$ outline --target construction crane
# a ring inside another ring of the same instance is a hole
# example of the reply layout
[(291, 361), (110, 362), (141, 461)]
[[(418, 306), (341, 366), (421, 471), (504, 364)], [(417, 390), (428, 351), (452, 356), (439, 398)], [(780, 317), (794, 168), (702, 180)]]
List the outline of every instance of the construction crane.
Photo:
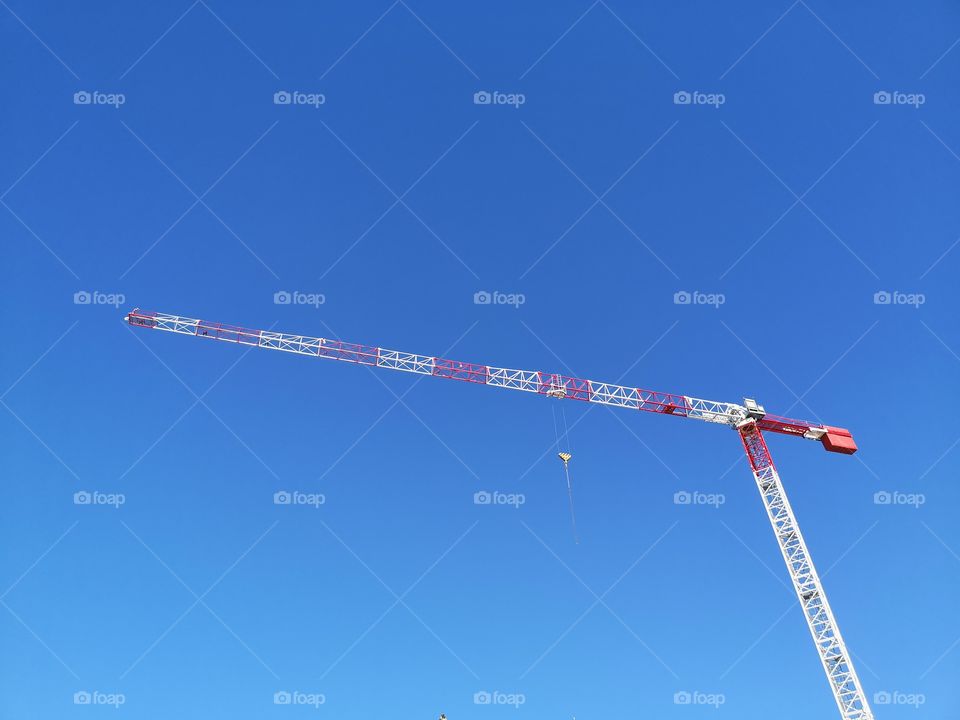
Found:
[[(765, 431), (819, 441), (828, 452), (854, 454), (858, 448), (847, 429), (770, 415), (755, 400), (745, 397), (742, 404), (709, 400), (536, 371), (500, 368), (330, 339), (251, 329), (145, 310), (136, 308), (124, 317), (132, 327), (151, 329), (309, 356), (529, 392), (559, 399), (569, 399), (703, 421), (731, 427), (738, 433), (822, 664), (843, 720), (872, 720), (873, 715), (765, 441)], [(560, 454), (565, 466), (571, 457)]]

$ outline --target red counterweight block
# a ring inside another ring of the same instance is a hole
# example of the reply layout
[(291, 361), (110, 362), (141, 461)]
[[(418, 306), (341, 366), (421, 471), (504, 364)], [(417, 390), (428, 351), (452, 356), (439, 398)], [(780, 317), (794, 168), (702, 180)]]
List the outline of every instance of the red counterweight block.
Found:
[(829, 426), (825, 426), (828, 431), (821, 438), (821, 442), (827, 451), (845, 454), (854, 454), (857, 450), (856, 444), (848, 430)]

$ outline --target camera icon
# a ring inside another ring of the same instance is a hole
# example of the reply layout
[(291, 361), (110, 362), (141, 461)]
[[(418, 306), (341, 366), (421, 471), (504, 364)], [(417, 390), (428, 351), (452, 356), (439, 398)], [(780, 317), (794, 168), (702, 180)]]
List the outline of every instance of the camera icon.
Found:
[(287, 505), (291, 504), (292, 500), (292, 496), (289, 492), (281, 490), (273, 494), (273, 501), (275, 505)]
[(879, 705), (887, 705), (891, 704), (892, 699), (892, 695), (887, 691), (879, 691), (874, 694), (874, 704)]
[(874, 93), (873, 99), (874, 105), (888, 105), (892, 103), (892, 94), (887, 91), (879, 91)]
[(475, 105), (488, 105), (492, 103), (492, 94), (487, 91), (479, 91), (474, 93), (473, 97), (473, 101)]
[(690, 692), (686, 691), (679, 691), (674, 693), (673, 700), (675, 705), (687, 705), (691, 704), (692, 700), (692, 696)]
[(673, 499), (674, 504), (679, 505), (687, 505), (691, 504), (692, 500), (692, 494), (686, 491), (679, 491), (674, 494)]
[(292, 294), (287, 291), (279, 291), (274, 293), (274, 304), (279, 305), (287, 305), (291, 304), (292, 300)]
[(473, 498), (474, 504), (479, 505), (488, 505), (492, 503), (492, 494), (486, 491), (479, 491), (474, 494)]
[(87, 291), (79, 291), (74, 293), (73, 298), (73, 302), (77, 305), (87, 305), (91, 304), (92, 298), (91, 294)]
[(276, 91), (273, 96), (273, 103), (276, 105), (287, 105), (291, 104), (292, 100), (292, 95), (287, 91)]
[(92, 500), (92, 494), (87, 491), (79, 491), (73, 494), (73, 501), (75, 505), (87, 505), (91, 504)]
[(473, 694), (473, 702), (477, 705), (487, 705), (491, 704), (492, 700), (492, 694), (486, 691), (480, 691)]
[(87, 91), (78, 91), (73, 94), (73, 100), (74, 104), (79, 105), (87, 105), (91, 104), (92, 100), (92, 94)]
[(481, 305), (487, 305), (491, 304), (492, 300), (492, 294), (486, 291), (479, 291), (474, 294), (474, 304)]
[(687, 105), (691, 104), (692, 100), (692, 94), (686, 91), (676, 91), (673, 96), (673, 103), (676, 105)]
[(284, 691), (279, 691), (274, 693), (273, 698), (273, 703), (276, 705), (287, 705), (291, 704), (292, 700), (292, 696), (290, 692)]
[(879, 291), (874, 293), (874, 304), (879, 305), (887, 305), (891, 304), (892, 296), (890, 292), (886, 291)]
[(87, 705), (91, 704), (92, 699), (92, 695), (87, 691), (78, 691), (73, 694), (73, 703), (76, 705)]
[(874, 504), (879, 505), (890, 505), (893, 499), (891, 493), (884, 491), (878, 491), (873, 495)]
[(692, 296), (690, 292), (686, 291), (679, 291), (674, 293), (673, 300), (674, 304), (679, 305), (687, 305), (691, 304)]

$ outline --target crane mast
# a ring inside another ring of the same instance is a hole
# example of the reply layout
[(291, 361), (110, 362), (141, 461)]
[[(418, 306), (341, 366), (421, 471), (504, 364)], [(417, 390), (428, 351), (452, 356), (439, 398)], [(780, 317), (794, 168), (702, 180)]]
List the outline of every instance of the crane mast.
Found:
[(770, 415), (753, 400), (745, 397), (743, 404), (706, 400), (689, 396), (575, 378), (559, 374), (494, 367), (330, 339), (239, 327), (136, 308), (124, 317), (131, 326), (205, 338), (256, 347), (522, 391), (560, 399), (572, 399), (726, 425), (738, 431), (765, 508), (839, 710), (843, 720), (873, 720), (872, 713), (763, 436), (764, 431), (816, 440), (829, 452), (852, 454), (858, 449), (847, 429)]
[(748, 419), (737, 427), (758, 488), (816, 647), (842, 717), (846, 720), (871, 720), (873, 716), (834, 617), (828, 601), (764, 438), (755, 421)]

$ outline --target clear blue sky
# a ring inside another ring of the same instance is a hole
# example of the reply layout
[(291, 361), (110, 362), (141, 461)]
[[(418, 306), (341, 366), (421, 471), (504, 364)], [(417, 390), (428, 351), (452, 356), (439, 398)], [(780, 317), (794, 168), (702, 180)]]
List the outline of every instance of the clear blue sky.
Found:
[[(370, 3), (126, 2), (83, 3), (0, 2), (3, 285), (0, 702), (3, 717), (175, 717), (497, 718), (827, 718), (837, 713), (736, 436), (724, 428), (566, 402), (580, 544), (573, 543), (550, 403), (545, 398), (132, 330), (121, 319), (132, 306), (505, 366), (539, 369), (722, 400), (756, 396), (769, 410), (851, 428), (862, 450), (854, 458), (824, 453), (815, 442), (768, 438), (861, 677), (879, 718), (960, 715), (960, 553), (957, 403), (960, 138), (960, 12), (950, 3), (686, 3), (577, 2), (456, 4), (415, 0)], [(523, 494), (521, 507), (474, 505), (477, 491)], [(322, 507), (274, 505), (276, 491), (324, 495)], [(521, 306), (474, 304), (480, 291), (523, 294)], [(674, 504), (681, 491), (723, 495), (720, 506)], [(323, 304), (275, 304), (276, 292), (323, 295)], [(723, 304), (675, 304), (680, 292), (718, 295)], [(320, 707), (275, 705), (282, 692), (324, 702)], [(123, 699), (121, 709), (76, 707), (74, 693), (100, 703)], [(483, 691), (521, 706), (475, 704)], [(94, 504), (74, 504), (76, 492), (98, 493)], [(675, 703), (686, 692), (700, 707)]]

